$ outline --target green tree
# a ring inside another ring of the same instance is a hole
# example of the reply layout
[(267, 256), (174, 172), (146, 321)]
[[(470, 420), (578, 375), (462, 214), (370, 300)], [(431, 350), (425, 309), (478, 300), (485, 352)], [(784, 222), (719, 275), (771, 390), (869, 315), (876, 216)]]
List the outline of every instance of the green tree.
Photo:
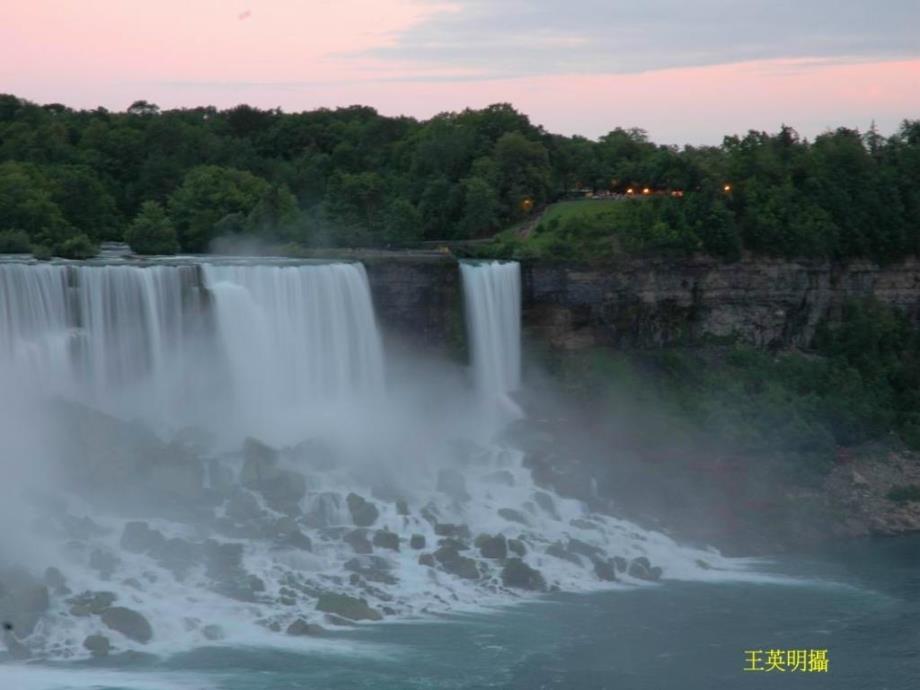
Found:
[(165, 210), (161, 204), (153, 201), (148, 201), (143, 204), (140, 211), (134, 219), (125, 233), (125, 240), (129, 245), (134, 253), (143, 255), (162, 254), (173, 254), (178, 251), (179, 245), (176, 231)]
[(248, 215), (258, 203), (269, 186), (265, 180), (246, 171), (210, 165), (193, 168), (186, 176), (181, 187), (171, 194), (168, 201), (169, 213), (175, 224), (181, 248), (186, 251), (205, 251), (215, 234), (215, 226), (223, 217), (236, 213)]
[(48, 182), (36, 167), (12, 161), (0, 163), (0, 228), (19, 228), (27, 232), (33, 241), (55, 242), (67, 234), (68, 226), (59, 206), (53, 200), (52, 191)]
[(400, 246), (411, 245), (418, 242), (422, 237), (423, 229), (421, 215), (414, 205), (404, 199), (397, 198), (392, 201), (387, 208), (383, 234), (384, 242)]

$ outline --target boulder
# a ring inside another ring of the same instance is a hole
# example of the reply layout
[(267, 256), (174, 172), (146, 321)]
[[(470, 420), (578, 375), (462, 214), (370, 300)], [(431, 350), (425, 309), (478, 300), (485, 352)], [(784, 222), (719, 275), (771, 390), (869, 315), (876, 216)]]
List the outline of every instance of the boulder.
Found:
[(581, 567), (582, 563), (578, 556), (570, 552), (559, 542), (555, 542), (546, 549), (546, 554), (567, 561)]
[(323, 634), (324, 630), (321, 626), (314, 624), (307, 623), (303, 618), (298, 618), (287, 627), (286, 634), (292, 636), (315, 636)]
[(324, 593), (319, 596), (316, 607), (320, 611), (342, 617), (352, 621), (369, 620), (374, 621), (381, 620), (382, 616), (380, 612), (370, 607), (365, 599), (361, 599), (342, 594), (330, 593)]
[(605, 560), (599, 559), (595, 559), (593, 563), (595, 575), (600, 579), (606, 581), (617, 581), (616, 568), (612, 559)]
[(69, 589), (66, 585), (65, 579), (61, 571), (55, 567), (48, 567), (45, 571), (43, 580), (45, 585), (56, 594), (65, 595), (70, 593)]
[(237, 490), (232, 493), (225, 506), (225, 512), (227, 516), (234, 521), (240, 523), (256, 520), (262, 516), (263, 512), (255, 496), (248, 492), (243, 490)]
[(575, 538), (570, 538), (566, 545), (566, 549), (571, 553), (583, 556), (590, 559), (594, 559), (602, 557), (604, 554), (603, 549)]
[(215, 624), (210, 624), (203, 627), (201, 631), (203, 636), (210, 641), (218, 641), (224, 639), (225, 635), (223, 628), (219, 625)]
[(164, 536), (158, 531), (150, 528), (146, 522), (140, 521), (131, 521), (126, 523), (120, 540), (120, 545), (123, 550), (133, 553), (147, 553), (162, 547), (165, 542)]
[(469, 527), (464, 524), (437, 523), (434, 527), (435, 534), (439, 536), (465, 540), (470, 539), (471, 535)]
[(368, 531), (363, 529), (356, 529), (344, 535), (343, 540), (351, 546), (356, 553), (361, 554), (369, 554), (373, 552), (373, 547), (368, 537)]
[(507, 587), (527, 590), (532, 591), (546, 591), (546, 584), (545, 580), (540, 572), (526, 564), (519, 558), (511, 558), (506, 561), (501, 573), (502, 583)]
[(508, 539), (507, 544), (509, 550), (516, 555), (522, 559), (526, 554), (527, 550), (523, 541), (519, 539)]
[(314, 496), (311, 501), (309, 509), (304, 516), (305, 523), (312, 528), (323, 528), (342, 523), (341, 515), (342, 501), (338, 493), (331, 492), (324, 492)]
[(221, 543), (214, 540), (207, 540), (204, 545), (204, 557), (207, 576), (218, 581), (230, 577), (236, 577), (242, 573), (242, 559), (244, 548), (243, 543)]
[(181, 538), (176, 537), (168, 539), (158, 548), (150, 554), (161, 566), (171, 571), (176, 577), (181, 578), (195, 565), (201, 561), (201, 547)]
[(153, 638), (153, 631), (147, 619), (140, 613), (124, 607), (110, 607), (101, 613), (101, 620), (107, 627), (120, 633), (132, 640), (144, 644), (148, 643)]
[(285, 516), (276, 520), (272, 527), (275, 543), (279, 546), (304, 550), (307, 551), (312, 551), (312, 542), (299, 528), (296, 521), (289, 517)]
[(285, 454), (299, 465), (303, 464), (316, 471), (322, 472), (334, 469), (338, 463), (338, 455), (332, 447), (318, 439), (307, 439), (288, 449)]
[(515, 482), (513, 474), (507, 470), (499, 470), (491, 473), (482, 478), (490, 483), (502, 486), (507, 486), (509, 487), (514, 486)]
[(457, 470), (450, 468), (445, 468), (438, 471), (437, 478), (437, 490), (445, 494), (455, 501), (460, 502), (468, 501), (470, 497), (467, 490), (465, 477)]
[(0, 620), (11, 624), (16, 634), (22, 637), (26, 637), (31, 634), (42, 615), (48, 610), (50, 604), (48, 587), (34, 578), (26, 571), (17, 568), (4, 571), (0, 576)]
[(508, 521), (525, 525), (529, 524), (525, 516), (518, 510), (507, 508), (502, 508), (497, 511), (499, 516)]
[(465, 579), (476, 580), (481, 576), (477, 563), (474, 559), (462, 556), (457, 549), (451, 546), (443, 546), (433, 553), (435, 559), (445, 571)]
[(218, 492), (225, 493), (231, 491), (235, 485), (234, 472), (218, 460), (214, 459), (209, 459), (206, 464), (208, 477), (208, 484), (211, 489)]
[(349, 493), (346, 499), (346, 502), (354, 524), (359, 527), (368, 527), (374, 524), (380, 514), (375, 505), (355, 493)]
[(71, 605), (69, 611), (72, 616), (81, 617), (100, 614), (109, 607), (116, 601), (117, 597), (115, 593), (106, 591), (101, 591), (93, 592), (87, 591), (66, 601)]
[(399, 551), (399, 544), (400, 542), (398, 534), (385, 530), (377, 530), (374, 535), (373, 540), (373, 545), (382, 548)]
[(435, 563), (434, 556), (430, 553), (424, 553), (419, 555), (418, 562), (421, 565), (432, 568), (435, 567)]
[(105, 636), (100, 634), (93, 634), (86, 637), (83, 642), (83, 647), (89, 651), (93, 657), (98, 658), (104, 657), (108, 655), (111, 648), (110, 640)]
[(493, 536), (482, 534), (476, 538), (475, 544), (484, 558), (497, 559), (503, 559), (507, 557), (507, 542), (505, 536), (500, 534)]
[(426, 539), (424, 535), (420, 534), (413, 534), (410, 538), (410, 548), (414, 550), (420, 550), (426, 548)]
[(613, 560), (617, 573), (625, 573), (628, 567), (628, 562), (624, 557), (620, 556), (614, 556), (612, 560)]
[(548, 493), (541, 491), (536, 491), (533, 497), (535, 502), (540, 508), (554, 519), (559, 521), (559, 516), (553, 499)]
[(121, 561), (111, 552), (100, 549), (96, 549), (90, 553), (89, 562), (89, 567), (97, 571), (103, 579), (109, 579)]
[(391, 567), (389, 562), (385, 559), (381, 557), (372, 555), (362, 555), (350, 559), (344, 563), (344, 569), (360, 575), (367, 581), (393, 585), (397, 583), (397, 579), (390, 573)]
[(651, 566), (648, 558), (643, 555), (632, 560), (629, 564), (628, 571), (628, 575), (637, 579), (649, 581), (656, 581), (661, 578), (662, 571), (660, 568)]
[(396, 510), (398, 515), (403, 516), (408, 516), (410, 513), (408, 503), (405, 499), (398, 499), (396, 502)]
[(32, 657), (29, 649), (19, 638), (15, 633), (14, 624), (8, 621), (3, 621), (2, 626), (3, 630), (2, 635), (2, 639), (9, 655), (15, 660), (26, 660)]

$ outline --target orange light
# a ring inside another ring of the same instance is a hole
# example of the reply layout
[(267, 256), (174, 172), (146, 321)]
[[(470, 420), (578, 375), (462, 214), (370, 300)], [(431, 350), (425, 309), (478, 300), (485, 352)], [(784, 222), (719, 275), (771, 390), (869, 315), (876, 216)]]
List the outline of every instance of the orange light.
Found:
[(643, 188), (642, 192), (644, 195), (648, 195), (651, 194), (651, 189), (647, 187)]
[(523, 211), (528, 212), (533, 208), (533, 200), (530, 198), (524, 198), (521, 203), (521, 207)]
[(723, 191), (727, 193), (728, 192), (729, 192), (732, 190), (732, 186), (731, 185), (726, 183), (723, 187)]
[(630, 187), (626, 191), (627, 194), (630, 195), (634, 194), (634, 189)]

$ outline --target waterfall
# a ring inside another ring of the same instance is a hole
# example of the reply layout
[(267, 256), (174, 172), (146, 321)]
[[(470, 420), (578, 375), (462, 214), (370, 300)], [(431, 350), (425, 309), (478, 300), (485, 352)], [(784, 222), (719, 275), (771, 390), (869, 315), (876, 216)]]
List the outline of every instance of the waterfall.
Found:
[(0, 363), (9, 372), (19, 372), (23, 382), (48, 394), (70, 397), (122, 416), (139, 416), (161, 427), (203, 420), (208, 406), (211, 417), (232, 413), (269, 415), (277, 411), (370, 394), (383, 388), (382, 350), (366, 276), (361, 264), (276, 266), (256, 265), (160, 265), (156, 266), (31, 264), (0, 263)]
[(149, 402), (156, 406), (166, 405), (164, 384), (178, 375), (183, 350), (201, 324), (202, 300), (196, 286), (196, 269), (191, 266), (162, 266), (143, 268), (110, 265), (102, 266), (6, 263), (0, 267), (0, 362), (49, 393), (79, 398), (90, 403), (117, 403), (122, 392), (143, 380), (155, 382), (145, 393)]
[(229, 360), (229, 370), (236, 397), (245, 403), (252, 415), (357, 399), (382, 391), (384, 374), (381, 340), (377, 329), (367, 278), (362, 264), (337, 264), (285, 266), (247, 265), (203, 265), (205, 282), (214, 299), (219, 339)]
[(479, 395), (487, 402), (497, 402), (514, 410), (518, 409), (507, 395), (518, 389), (520, 384), (521, 310), (520, 267), (517, 262), (494, 262), (484, 263), (461, 263), (461, 269), (474, 382)]

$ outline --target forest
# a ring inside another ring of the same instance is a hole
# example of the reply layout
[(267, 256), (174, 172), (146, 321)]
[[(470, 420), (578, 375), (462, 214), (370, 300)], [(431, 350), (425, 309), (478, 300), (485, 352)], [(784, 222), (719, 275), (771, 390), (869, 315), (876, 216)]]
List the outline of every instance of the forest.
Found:
[[(598, 260), (624, 252), (702, 252), (732, 260), (747, 252), (777, 256), (889, 261), (918, 253), (920, 238), (920, 120), (906, 120), (892, 136), (841, 128), (807, 140), (785, 124), (778, 131), (726, 136), (720, 146), (668, 146), (652, 143), (642, 129), (617, 127), (597, 140), (549, 133), (507, 104), (440, 114), (428, 120), (384, 116), (364, 106), (290, 113), (241, 105), (224, 111), (211, 107), (164, 110), (143, 100), (122, 112), (72, 109), (59, 104), (38, 105), (10, 95), (0, 95), (0, 252), (32, 252), (38, 257), (93, 257), (102, 241), (127, 241), (136, 253), (206, 252), (217, 237), (253, 237), (292, 250), (320, 247), (415, 247), (422, 242), (484, 239), (506, 231), (481, 254)], [(599, 195), (617, 200), (615, 213), (563, 217), (540, 223), (528, 242), (507, 231), (537, 218), (550, 203)]]

